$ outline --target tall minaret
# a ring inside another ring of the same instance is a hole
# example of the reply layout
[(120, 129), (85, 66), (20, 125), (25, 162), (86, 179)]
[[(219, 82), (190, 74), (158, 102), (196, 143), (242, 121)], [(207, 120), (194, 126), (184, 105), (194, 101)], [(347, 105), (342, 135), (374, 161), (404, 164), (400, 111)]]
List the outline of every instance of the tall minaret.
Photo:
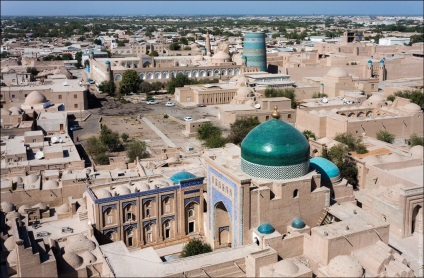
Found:
[(209, 32), (207, 32), (206, 37), (206, 55), (210, 57), (211, 55), (211, 50), (210, 37)]

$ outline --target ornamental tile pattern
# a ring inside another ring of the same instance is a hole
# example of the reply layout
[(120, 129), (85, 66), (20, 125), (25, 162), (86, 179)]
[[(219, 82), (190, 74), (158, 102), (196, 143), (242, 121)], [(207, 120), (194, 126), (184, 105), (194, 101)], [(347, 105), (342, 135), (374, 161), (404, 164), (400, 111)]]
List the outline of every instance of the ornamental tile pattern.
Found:
[(243, 172), (251, 176), (263, 179), (278, 180), (297, 178), (303, 176), (307, 174), (309, 169), (309, 161), (304, 162), (299, 164), (286, 166), (271, 166), (255, 164), (245, 160), (241, 157), (241, 168)]

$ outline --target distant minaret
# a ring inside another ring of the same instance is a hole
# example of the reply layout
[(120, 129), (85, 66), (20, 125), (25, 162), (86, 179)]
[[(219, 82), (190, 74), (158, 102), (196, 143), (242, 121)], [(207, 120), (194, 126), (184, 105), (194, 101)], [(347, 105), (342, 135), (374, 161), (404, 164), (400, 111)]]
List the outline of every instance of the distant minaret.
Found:
[(207, 56), (211, 56), (211, 50), (210, 37), (209, 32), (207, 32), (206, 37), (206, 54)]

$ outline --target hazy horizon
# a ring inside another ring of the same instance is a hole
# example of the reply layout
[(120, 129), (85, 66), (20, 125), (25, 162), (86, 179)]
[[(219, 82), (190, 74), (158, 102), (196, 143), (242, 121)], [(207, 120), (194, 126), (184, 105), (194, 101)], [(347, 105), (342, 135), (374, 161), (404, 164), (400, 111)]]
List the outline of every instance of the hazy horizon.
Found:
[(221, 15), (250, 16), (308, 16), (313, 15), (374, 16), (422, 16), (424, 7), (422, 1), (307, 1), (190, 1), (73, 1), (1, 1), (1, 16), (8, 16), (149, 16), (217, 16)]

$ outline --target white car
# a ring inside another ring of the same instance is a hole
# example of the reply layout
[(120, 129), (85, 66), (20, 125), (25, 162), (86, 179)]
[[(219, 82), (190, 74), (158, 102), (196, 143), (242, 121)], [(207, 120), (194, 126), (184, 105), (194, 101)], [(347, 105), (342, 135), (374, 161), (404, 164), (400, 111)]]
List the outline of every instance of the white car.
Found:
[(190, 117), (184, 117), (184, 121), (192, 121), (192, 118)]
[(171, 102), (167, 102), (165, 105), (168, 107), (172, 107), (176, 105), (175, 104)]
[(146, 104), (151, 105), (156, 104), (158, 103), (154, 100), (151, 100), (146, 102), (148, 103)]

